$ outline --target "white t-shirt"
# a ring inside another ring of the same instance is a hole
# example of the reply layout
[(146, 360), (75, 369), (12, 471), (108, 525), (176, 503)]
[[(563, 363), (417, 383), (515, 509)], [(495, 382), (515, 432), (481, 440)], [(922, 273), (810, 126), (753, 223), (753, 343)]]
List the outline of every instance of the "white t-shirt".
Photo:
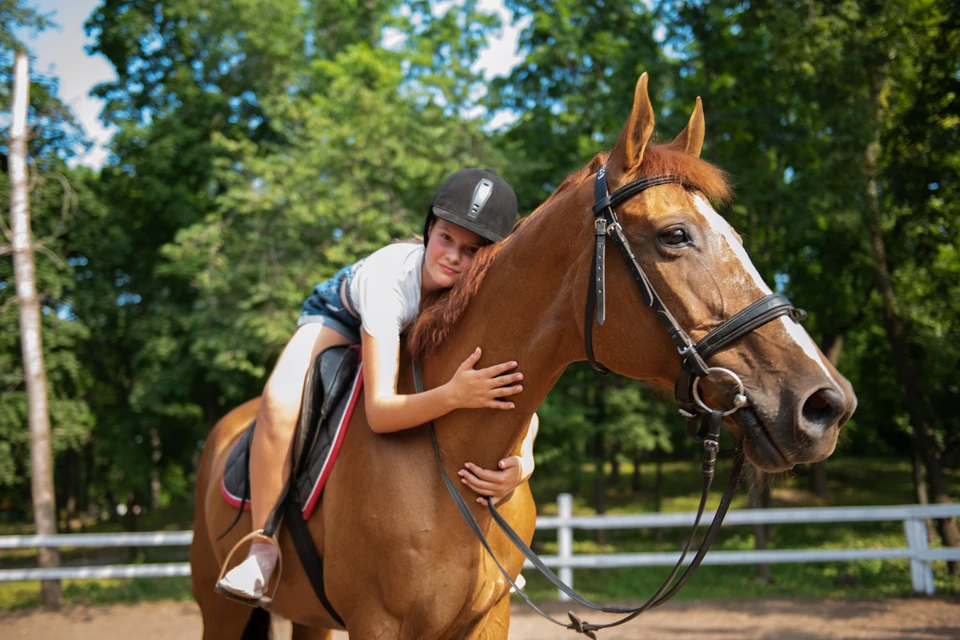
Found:
[(396, 340), (404, 329), (414, 321), (418, 314), (421, 292), (421, 271), (425, 250), (423, 243), (398, 243), (381, 248), (363, 260), (352, 280), (348, 294), (352, 305), (360, 317), (363, 329), (378, 340)]

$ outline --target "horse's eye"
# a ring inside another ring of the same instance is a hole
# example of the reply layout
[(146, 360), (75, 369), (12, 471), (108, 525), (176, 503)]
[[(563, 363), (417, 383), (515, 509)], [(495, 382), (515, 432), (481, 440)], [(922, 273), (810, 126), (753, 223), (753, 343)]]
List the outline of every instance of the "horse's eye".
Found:
[(682, 228), (672, 228), (660, 233), (660, 239), (662, 243), (670, 247), (678, 247), (690, 244), (690, 238), (686, 231)]

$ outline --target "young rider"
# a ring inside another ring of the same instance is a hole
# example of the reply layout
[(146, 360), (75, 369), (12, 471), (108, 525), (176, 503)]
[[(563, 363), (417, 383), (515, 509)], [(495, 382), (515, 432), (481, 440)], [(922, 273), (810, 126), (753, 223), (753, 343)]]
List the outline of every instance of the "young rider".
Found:
[[(473, 368), (482, 355), (480, 347), (465, 360), (447, 384), (416, 394), (397, 394), (400, 333), (416, 319), (422, 297), (453, 287), (466, 272), (479, 247), (504, 239), (512, 230), (517, 214), (517, 200), (510, 186), (491, 169), (461, 169), (448, 178), (439, 188), (427, 213), (423, 244), (392, 244), (341, 270), (329, 280), (316, 286), (312, 296), (304, 303), (296, 332), (285, 347), (264, 389), (250, 451), (251, 514), (254, 531), (263, 528), (287, 481), (292, 465), (292, 440), (301, 405), (303, 386), (308, 368), (318, 354), (331, 346), (360, 343), (364, 362), (365, 407), (369, 426), (381, 435), (418, 426), (459, 408), (514, 409), (509, 397), (521, 392), (523, 375), (517, 371), (517, 362), (505, 362), (481, 369)], [(459, 473), (462, 482), (481, 495), (501, 500), (533, 472), (532, 443), (539, 425), (535, 416), (519, 455), (500, 460), (499, 470), (486, 470), (469, 463)], [(218, 586), (236, 596), (259, 600), (277, 561), (277, 548), (269, 543), (253, 543), (246, 559), (223, 577)]]

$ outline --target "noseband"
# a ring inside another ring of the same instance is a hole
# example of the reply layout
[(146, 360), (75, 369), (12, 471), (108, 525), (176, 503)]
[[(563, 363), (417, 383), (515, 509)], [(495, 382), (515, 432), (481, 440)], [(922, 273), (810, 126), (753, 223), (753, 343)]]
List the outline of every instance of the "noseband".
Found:
[[(702, 468), (703, 486), (699, 505), (692, 531), (673, 570), (656, 593), (641, 606), (634, 608), (598, 605), (584, 598), (561, 581), (540, 559), (497, 511), (488, 497), (488, 511), (505, 534), (536, 568), (558, 588), (580, 604), (597, 611), (624, 615), (621, 619), (606, 624), (594, 624), (583, 621), (571, 611), (568, 624), (557, 620), (538, 607), (516, 584), (497, 558), (469, 507), (444, 469), (433, 422), (429, 426), (435, 456), (444, 484), (464, 518), (507, 580), (530, 606), (552, 622), (595, 639), (597, 631), (625, 623), (647, 610), (660, 606), (674, 596), (693, 575), (716, 537), (740, 479), (744, 460), (740, 444), (731, 469), (728, 483), (714, 517), (695, 556), (684, 573), (674, 582), (692, 545), (703, 514), (714, 475), (722, 418), (749, 404), (743, 383), (735, 373), (725, 368), (708, 366), (706, 362), (710, 357), (754, 330), (781, 316), (788, 316), (796, 322), (802, 321), (807, 314), (797, 309), (782, 295), (770, 294), (752, 303), (717, 327), (695, 344), (679, 325), (659, 297), (639, 263), (619, 223), (615, 209), (618, 204), (655, 186), (684, 183), (679, 178), (669, 175), (658, 175), (639, 178), (609, 194), (604, 166), (595, 178), (595, 241), (584, 323), (585, 354), (591, 366), (605, 375), (611, 371), (595, 360), (592, 341), (594, 315), (599, 326), (605, 322), (605, 253), (607, 235), (611, 237), (639, 289), (644, 303), (652, 309), (674, 343), (682, 359), (682, 365), (675, 389), (680, 413), (687, 421), (687, 435), (697, 442), (703, 442)], [(712, 373), (724, 374), (735, 382), (738, 390), (729, 410), (708, 407), (699, 395), (699, 381)], [(416, 392), (424, 391), (419, 368), (414, 360), (413, 370)]]

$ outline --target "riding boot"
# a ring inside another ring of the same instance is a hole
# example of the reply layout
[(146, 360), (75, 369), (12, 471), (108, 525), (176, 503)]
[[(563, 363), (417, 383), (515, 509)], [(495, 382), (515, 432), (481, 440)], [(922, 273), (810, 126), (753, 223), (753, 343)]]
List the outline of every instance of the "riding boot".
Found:
[(277, 562), (278, 554), (277, 548), (270, 544), (252, 544), (246, 559), (227, 573), (218, 584), (220, 588), (236, 596), (253, 600), (259, 600), (263, 595), (263, 591), (269, 581)]

